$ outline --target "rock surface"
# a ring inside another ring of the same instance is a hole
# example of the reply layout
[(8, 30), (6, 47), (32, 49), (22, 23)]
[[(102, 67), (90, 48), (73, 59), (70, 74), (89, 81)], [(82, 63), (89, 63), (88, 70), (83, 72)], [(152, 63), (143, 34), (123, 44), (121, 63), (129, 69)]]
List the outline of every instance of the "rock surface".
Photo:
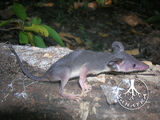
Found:
[[(92, 85), (92, 91), (84, 95), (79, 103), (75, 101), (66, 100), (59, 95), (59, 83), (43, 82), (36, 82), (28, 78), (23, 74), (18, 65), (15, 58), (11, 52), (6, 44), (0, 44), (0, 95), (0, 117), (7, 120), (12, 119), (20, 119), (29, 120), (36, 119), (41, 120), (39, 119), (73, 120), (71, 119), (78, 120), (143, 120), (159, 120), (160, 118), (160, 65), (152, 65), (146, 72), (140, 73), (134, 73), (128, 74), (116, 73), (101, 74), (100, 76), (88, 77), (88, 83)], [(103, 85), (118, 86), (122, 80), (127, 79), (143, 80), (147, 86), (149, 94), (149, 98), (147, 102), (144, 106), (139, 109), (135, 110), (129, 110), (122, 107), (118, 102), (113, 104), (108, 104), (105, 96), (103, 91), (99, 85)], [(72, 51), (65, 48), (51, 47), (46, 49), (42, 49), (33, 47), (21, 46), (14, 46), (15, 49), (23, 62), (26, 69), (31, 73), (35, 75), (41, 75), (50, 65), (63, 56)], [(80, 94), (81, 90), (77, 82), (78, 78), (67, 83), (65, 90), (71, 93)]]

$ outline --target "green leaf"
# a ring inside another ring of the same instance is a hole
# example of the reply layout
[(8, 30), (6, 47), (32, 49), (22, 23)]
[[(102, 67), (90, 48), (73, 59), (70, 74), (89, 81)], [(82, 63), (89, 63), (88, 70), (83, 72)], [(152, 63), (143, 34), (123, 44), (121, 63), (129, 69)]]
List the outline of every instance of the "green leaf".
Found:
[(35, 46), (34, 40), (33, 37), (34, 37), (32, 33), (31, 32), (27, 32), (27, 34), (29, 41), (32, 46)]
[(33, 26), (25, 26), (24, 29), (26, 31), (30, 31), (35, 32), (43, 36), (48, 37), (49, 33), (47, 29), (41, 25), (33, 24), (31, 25)]
[(96, 2), (102, 5), (104, 5), (105, 1), (106, 0), (96, 0)]
[(44, 27), (48, 30), (49, 34), (49, 36), (53, 39), (60, 45), (63, 47), (65, 46), (63, 42), (56, 31), (50, 27), (46, 25), (43, 25), (43, 27)]
[(42, 48), (46, 48), (46, 46), (43, 40), (40, 36), (36, 36), (35, 34), (34, 39), (35, 46)]
[(32, 24), (35, 24), (40, 25), (41, 23), (41, 19), (37, 17), (34, 17), (32, 20)]
[(88, 1), (84, 1), (84, 9), (86, 9), (87, 11), (88, 7)]
[(113, 2), (116, 6), (118, 4), (118, 0), (113, 0)]
[(156, 15), (156, 16), (149, 17), (147, 20), (148, 23), (153, 23), (160, 22), (160, 15)]
[(74, 5), (74, 0), (69, 0), (70, 5)]
[(6, 24), (10, 22), (10, 20), (5, 20), (0, 23), (0, 27), (5, 25)]
[(27, 16), (25, 10), (24, 6), (18, 3), (15, 3), (14, 1), (13, 8), (12, 6), (13, 11), (17, 17), (18, 17), (23, 20), (25, 20)]
[(21, 31), (19, 33), (19, 43), (22, 44), (28, 44), (28, 37), (26, 33)]

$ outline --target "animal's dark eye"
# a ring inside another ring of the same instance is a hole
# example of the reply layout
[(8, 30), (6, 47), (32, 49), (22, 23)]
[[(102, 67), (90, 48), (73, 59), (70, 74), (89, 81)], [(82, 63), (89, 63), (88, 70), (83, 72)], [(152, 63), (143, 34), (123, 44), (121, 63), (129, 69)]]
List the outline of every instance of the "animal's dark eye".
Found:
[(137, 67), (136, 66), (136, 64), (133, 64), (133, 68)]

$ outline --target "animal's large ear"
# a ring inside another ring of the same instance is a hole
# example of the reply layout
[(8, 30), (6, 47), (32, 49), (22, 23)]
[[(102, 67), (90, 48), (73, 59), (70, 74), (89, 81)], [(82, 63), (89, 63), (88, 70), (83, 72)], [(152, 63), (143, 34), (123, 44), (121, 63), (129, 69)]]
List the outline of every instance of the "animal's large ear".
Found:
[(116, 41), (112, 43), (112, 46), (113, 52), (120, 52), (124, 51), (124, 47), (121, 42)]
[(120, 58), (116, 58), (114, 59), (109, 61), (107, 65), (114, 70), (118, 70), (119, 63), (120, 64), (123, 60)]

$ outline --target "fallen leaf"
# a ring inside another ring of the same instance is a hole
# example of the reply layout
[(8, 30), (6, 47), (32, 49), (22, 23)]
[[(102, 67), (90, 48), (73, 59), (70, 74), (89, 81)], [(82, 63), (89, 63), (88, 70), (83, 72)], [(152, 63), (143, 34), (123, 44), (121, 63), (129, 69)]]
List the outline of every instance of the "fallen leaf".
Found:
[(78, 9), (79, 7), (83, 7), (84, 3), (85, 2), (74, 2), (74, 9)]
[(61, 24), (56, 22), (55, 25), (55, 26), (59, 28)]
[(144, 34), (139, 32), (138, 33), (135, 29), (131, 29), (131, 32), (135, 34), (135, 35), (139, 35), (139, 36)]
[(45, 3), (44, 6), (49, 7), (53, 7), (54, 5), (54, 3), (50, 2), (49, 3)]
[(98, 35), (102, 37), (108, 37), (110, 35), (108, 34), (99, 32)]
[(122, 18), (123, 21), (129, 25), (133, 27), (138, 25), (139, 24), (144, 24), (143, 20), (136, 15), (135, 14), (132, 14), (128, 15), (124, 15)]
[(41, 7), (53, 7), (54, 5), (55, 4), (51, 2), (45, 3), (40, 2), (36, 4), (38, 5), (36, 6)]
[(87, 42), (85, 42), (86, 49), (91, 47), (91, 45)]
[(98, 6), (97, 2), (89, 2), (88, 4), (88, 8), (95, 10)]
[(139, 49), (137, 48), (135, 49), (129, 50), (125, 50), (125, 52), (131, 55), (138, 55), (139, 53)]
[(110, 5), (111, 3), (112, 5), (112, 0), (106, 0), (105, 3), (106, 6)]
[(79, 44), (82, 44), (83, 43), (80, 38), (81, 37), (78, 37), (74, 36), (69, 33), (59, 33), (59, 37), (60, 36), (62, 40), (65, 39), (63, 40), (67, 42), (72, 43), (72, 41), (68, 42), (70, 41), (66, 39), (68, 38), (73, 39)]
[(67, 43), (66, 42), (66, 47), (70, 49), (72, 49), (71, 45)]

